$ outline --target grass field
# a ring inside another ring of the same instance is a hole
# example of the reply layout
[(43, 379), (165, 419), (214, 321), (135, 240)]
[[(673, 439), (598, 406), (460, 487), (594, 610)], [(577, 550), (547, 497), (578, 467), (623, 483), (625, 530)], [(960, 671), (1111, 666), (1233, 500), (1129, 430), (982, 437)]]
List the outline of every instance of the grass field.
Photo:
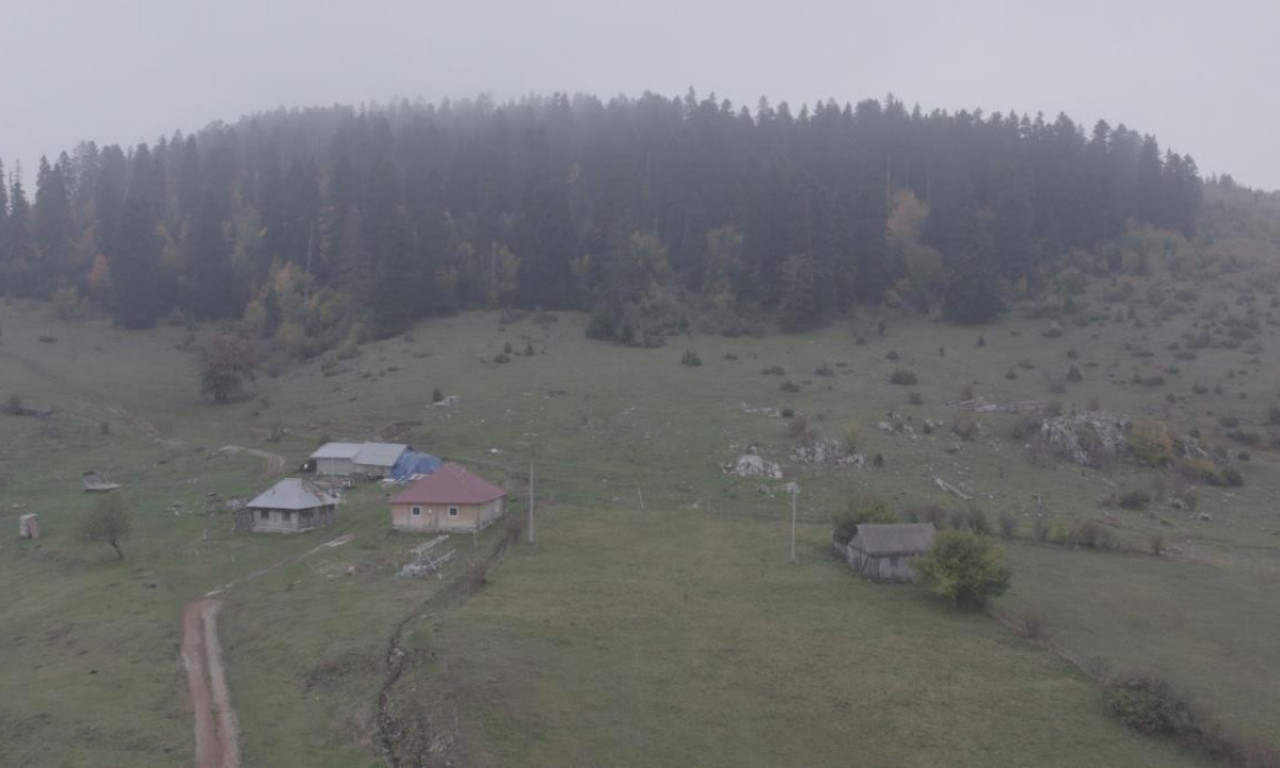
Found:
[[(355, 360), (303, 363), (257, 381), (252, 398), (220, 408), (199, 399), (184, 328), (125, 334), (96, 321), (66, 325), (37, 304), (0, 305), (0, 397), (58, 413), (46, 419), (0, 415), (0, 689), (21, 692), (0, 702), (0, 765), (190, 765), (191, 733), (177, 644), (181, 604), (234, 579), (219, 625), (248, 765), (381, 765), (372, 720), (388, 636), (407, 617), (423, 658), (399, 690), (424, 698), (424, 714), (472, 765), (843, 764), (864, 753), (871, 764), (1171, 765), (1183, 759), (1104, 720), (1097, 684), (987, 618), (945, 611), (914, 588), (878, 589), (852, 579), (825, 547), (828, 519), (853, 496), (887, 498), (897, 507), (956, 502), (933, 484), (935, 475), (966, 490), (989, 515), (1013, 514), (1025, 540), (1036, 518), (1053, 525), (1098, 518), (1119, 538), (1139, 545), (1156, 530), (1178, 551), (1168, 556), (1083, 552), (1020, 541), (1009, 546), (1015, 587), (996, 607), (1044, 614), (1056, 645), (1100, 668), (1158, 670), (1240, 729), (1268, 736), (1280, 718), (1280, 599), (1270, 587), (1280, 572), (1277, 454), (1252, 446), (1242, 488), (1200, 488), (1194, 513), (1159, 503), (1144, 511), (1099, 510), (1101, 496), (1152, 486), (1164, 471), (1123, 464), (1105, 472), (1025, 457), (1012, 414), (957, 414), (964, 387), (989, 400), (1048, 400), (1164, 419), (1226, 446), (1230, 420), (1266, 435), (1269, 406), (1279, 402), (1271, 318), (1241, 349), (1203, 348), (1178, 358), (1169, 346), (1239, 313), (1234, 290), (1206, 288), (1186, 313), (1141, 323), (1110, 317), (1046, 338), (1047, 321), (1018, 318), (975, 330), (893, 318), (882, 337), (871, 318), (811, 334), (743, 340), (696, 334), (657, 350), (623, 349), (584, 340), (581, 316), (501, 325), (497, 314), (473, 313), (420, 324), (411, 335), (366, 346)], [(539, 544), (518, 548), (478, 595), (447, 611), (431, 600), (445, 583), (392, 578), (416, 540), (388, 533), (381, 488), (361, 486), (342, 507), (337, 527), (297, 537), (232, 537), (227, 517), (203, 515), (206, 494), (249, 495), (267, 485), (260, 458), (217, 451), (228, 444), (268, 450), (297, 463), (323, 438), (393, 438), (471, 465), (507, 485), (522, 509), (526, 466), (534, 463), (540, 508)], [(119, 564), (107, 547), (79, 542), (79, 519), (90, 508), (78, 475), (93, 468), (124, 484), (136, 526)], [(804, 414), (812, 431), (839, 440), (852, 428), (860, 453), (884, 455), (884, 468), (818, 467), (791, 460), (790, 422), (764, 407)], [(786, 482), (733, 477), (720, 470), (752, 444), (802, 486), (800, 565), (785, 563)], [(18, 514), (38, 511), (45, 536), (36, 545), (16, 538)], [(430, 407), (433, 388), (462, 398), (455, 408)], [(898, 367), (919, 373), (917, 387), (888, 384)], [(981, 427), (969, 442), (949, 426), (972, 417)], [(347, 532), (351, 542), (302, 558), (315, 545)], [(915, 436), (880, 430), (879, 422), (912, 425)], [(697, 349), (702, 367), (678, 364), (687, 348)], [(1064, 386), (1058, 380), (1074, 364), (1084, 380)], [(515, 353), (507, 365), (492, 362), (508, 342)], [(1139, 298), (1155, 282), (1135, 279)]]

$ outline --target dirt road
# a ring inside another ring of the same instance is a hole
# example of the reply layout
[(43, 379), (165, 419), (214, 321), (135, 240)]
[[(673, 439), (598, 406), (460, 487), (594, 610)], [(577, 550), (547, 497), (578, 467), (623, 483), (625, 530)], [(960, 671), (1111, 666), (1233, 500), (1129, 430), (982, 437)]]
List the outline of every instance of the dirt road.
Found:
[(215, 599), (199, 599), (187, 603), (183, 609), (181, 652), (188, 679), (189, 695), (195, 722), (196, 768), (240, 768), (238, 728), (226, 682), (220, 646), (216, 632), (216, 616), (222, 601)]

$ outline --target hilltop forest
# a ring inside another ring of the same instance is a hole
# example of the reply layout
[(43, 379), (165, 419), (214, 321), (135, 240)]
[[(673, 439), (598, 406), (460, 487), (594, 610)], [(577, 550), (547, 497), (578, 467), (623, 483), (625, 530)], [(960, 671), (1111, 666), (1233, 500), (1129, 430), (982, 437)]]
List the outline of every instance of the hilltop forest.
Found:
[(1099, 122), (1090, 132), (1069, 118), (912, 110), (893, 98), (840, 106), (832, 101), (794, 111), (762, 100), (754, 111), (690, 93), (686, 98), (554, 96), (495, 105), (491, 100), (280, 110), (129, 148), (85, 142), (39, 167), (32, 200), (18, 173), (0, 187), (0, 293), (53, 300), (61, 308), (97, 307), (125, 328), (146, 328), (163, 319), (238, 320), (243, 331), (305, 356), (354, 338), (391, 336), (425, 315), (481, 306), (593, 311), (590, 334), (627, 343), (648, 342), (649, 330), (691, 311), (728, 325), (736, 318), (776, 318), (785, 329), (800, 330), (846, 314), (857, 304), (897, 302), (963, 323), (991, 320), (1012, 288), (1034, 291), (1062, 258), (1088, 252), (1101, 270), (1119, 268), (1120, 251), (1109, 246), (1130, 227), (1147, 226), (1194, 236), (1202, 203), (1202, 182), (1192, 158), (1161, 149), (1155, 137)]

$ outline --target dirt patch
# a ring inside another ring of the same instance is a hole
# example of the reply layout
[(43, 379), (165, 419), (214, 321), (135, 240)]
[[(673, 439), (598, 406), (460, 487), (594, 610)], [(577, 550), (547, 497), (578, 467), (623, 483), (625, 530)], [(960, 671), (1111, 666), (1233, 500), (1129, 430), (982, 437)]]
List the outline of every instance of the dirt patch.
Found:
[(238, 739), (238, 727), (226, 682), (221, 650), (216, 631), (216, 615), (221, 605), (221, 600), (200, 599), (189, 602), (183, 607), (181, 653), (187, 674), (189, 698), (194, 715), (197, 768), (239, 768), (241, 764)]

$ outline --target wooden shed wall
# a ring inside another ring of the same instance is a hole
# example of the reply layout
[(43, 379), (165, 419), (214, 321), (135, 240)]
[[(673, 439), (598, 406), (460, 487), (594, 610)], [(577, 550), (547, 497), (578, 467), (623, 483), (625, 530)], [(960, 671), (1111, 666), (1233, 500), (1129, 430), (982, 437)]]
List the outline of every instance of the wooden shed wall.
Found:
[(280, 532), (284, 533), (299, 532), (331, 524), (336, 521), (336, 513), (333, 505), (307, 510), (246, 509), (251, 514), (250, 523), (252, 532)]

